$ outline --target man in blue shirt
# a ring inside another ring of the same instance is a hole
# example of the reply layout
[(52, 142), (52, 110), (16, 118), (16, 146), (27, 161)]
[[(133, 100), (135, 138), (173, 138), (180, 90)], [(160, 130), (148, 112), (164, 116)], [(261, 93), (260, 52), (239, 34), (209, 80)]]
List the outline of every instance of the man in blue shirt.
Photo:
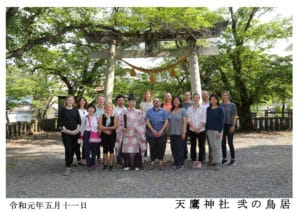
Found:
[(149, 139), (150, 153), (151, 163), (149, 168), (151, 171), (154, 167), (155, 163), (154, 164), (156, 157), (159, 161), (159, 167), (160, 171), (165, 169), (163, 162), (166, 146), (167, 137), (166, 133), (166, 129), (168, 125), (168, 114), (165, 110), (160, 107), (160, 101), (157, 97), (153, 101), (153, 108), (148, 110), (145, 117), (147, 126), (149, 130), (149, 135), (148, 133)]

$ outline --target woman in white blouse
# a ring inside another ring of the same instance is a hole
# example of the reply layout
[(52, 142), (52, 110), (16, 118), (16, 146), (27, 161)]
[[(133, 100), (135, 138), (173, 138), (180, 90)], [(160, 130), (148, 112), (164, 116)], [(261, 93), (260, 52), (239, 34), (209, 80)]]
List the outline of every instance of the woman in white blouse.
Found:
[[(187, 111), (189, 128), (190, 130), (190, 138), (191, 146), (190, 150), (191, 154), (191, 158), (193, 162), (193, 168), (201, 168), (202, 164), (206, 161), (203, 161), (205, 150), (205, 144), (206, 134), (205, 130), (206, 118), (206, 108), (201, 106), (200, 105), (200, 95), (196, 92), (193, 96), (193, 105), (189, 107)], [(197, 143), (197, 139), (198, 141), (198, 149), (199, 147), (198, 161), (197, 158), (196, 149)]]
[(86, 117), (85, 123), (83, 129), (84, 129), (83, 138), (84, 145), (85, 151), (85, 155), (87, 166), (89, 171), (95, 170), (95, 165), (96, 155), (97, 149), (100, 144), (101, 138), (100, 140), (100, 136), (98, 132), (98, 118), (95, 114), (96, 109), (94, 105), (91, 104), (87, 106), (88, 114)]

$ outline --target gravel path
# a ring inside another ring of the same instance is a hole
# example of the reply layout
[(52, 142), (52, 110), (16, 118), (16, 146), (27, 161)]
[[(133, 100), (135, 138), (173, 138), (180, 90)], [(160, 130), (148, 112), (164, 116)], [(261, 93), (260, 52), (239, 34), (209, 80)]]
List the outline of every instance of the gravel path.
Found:
[(112, 171), (103, 171), (99, 165), (95, 172), (89, 173), (85, 167), (78, 167), (76, 172), (67, 177), (63, 177), (64, 165), (64, 150), (58, 133), (51, 133), (11, 140), (7, 140), (6, 149), (6, 198), (60, 198), (64, 197), (71, 198), (75, 197), (92, 198), (117, 198), (121, 197), (134, 198), (206, 198), (293, 198), (292, 172), (292, 132), (273, 132), (271, 133), (252, 133), (248, 134), (240, 133), (236, 134), (235, 141), (237, 163), (234, 167), (224, 166), (218, 171), (214, 171), (211, 167), (205, 165), (200, 169), (191, 169), (191, 161), (187, 161), (183, 169), (175, 170), (170, 169), (171, 160), (169, 147), (167, 151), (168, 162), (166, 171), (155, 170), (123, 171), (119, 165)]

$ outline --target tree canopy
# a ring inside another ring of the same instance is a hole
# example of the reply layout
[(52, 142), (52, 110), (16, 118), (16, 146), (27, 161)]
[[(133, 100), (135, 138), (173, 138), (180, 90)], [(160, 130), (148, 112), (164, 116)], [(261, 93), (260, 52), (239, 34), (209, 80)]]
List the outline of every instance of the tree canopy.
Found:
[[(7, 82), (6, 95), (14, 100), (29, 95), (33, 96), (36, 105), (41, 111), (46, 108), (45, 104), (54, 96), (72, 94), (79, 96), (85, 95), (91, 99), (97, 94), (95, 87), (100, 86), (105, 79), (106, 67), (106, 60), (102, 59), (91, 61), (89, 56), (90, 52), (108, 48), (108, 43), (93, 43), (90, 38), (104, 38), (108, 36), (112, 36), (117, 39), (134, 35), (139, 36), (146, 32), (159, 32), (163, 33), (182, 32), (190, 32), (197, 29), (203, 32), (223, 21), (228, 21), (228, 25), (219, 39), (211, 41), (201, 40), (196, 41), (198, 45), (206, 45), (210, 43), (219, 47), (220, 54), (216, 56), (205, 56), (199, 57), (200, 73), (203, 89), (220, 95), (223, 90), (231, 90), (232, 100), (237, 104), (241, 123), (243, 129), (251, 129), (251, 105), (275, 98), (282, 102), (292, 97), (292, 58), (266, 54), (266, 50), (271, 48), (278, 39), (292, 37), (292, 21), (290, 17), (280, 17), (264, 23), (260, 19), (272, 12), (272, 8), (243, 7), (239, 8), (222, 8), (218, 11), (211, 11), (206, 8), (164, 8), (146, 7), (126, 8), (122, 7), (108, 8), (58, 8), (47, 7), (43, 8), (6, 8), (6, 42)], [(117, 61), (114, 95), (127, 94), (132, 91), (141, 96), (144, 90), (151, 89), (155, 95), (162, 97), (165, 91), (169, 91), (175, 95), (182, 95), (185, 90), (190, 90), (191, 82), (188, 69), (188, 63), (183, 63), (175, 68), (176, 76), (171, 79), (168, 73), (163, 73), (156, 77), (157, 81), (153, 84), (149, 83), (148, 75), (142, 73), (136, 78), (130, 77), (129, 70)], [(188, 45), (186, 40), (159, 42), (160, 47), (177, 48)], [(141, 43), (127, 42), (121, 42), (117, 44), (118, 49), (140, 49)], [(165, 58), (163, 63), (167, 65), (172, 63), (177, 58)], [(11, 102), (7, 101), (8, 108), (13, 106)]]

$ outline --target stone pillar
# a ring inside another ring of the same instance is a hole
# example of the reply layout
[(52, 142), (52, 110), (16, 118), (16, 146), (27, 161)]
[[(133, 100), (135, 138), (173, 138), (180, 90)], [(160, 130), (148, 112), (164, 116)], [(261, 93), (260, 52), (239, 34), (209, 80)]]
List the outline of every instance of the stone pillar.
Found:
[(116, 42), (114, 39), (110, 45), (109, 54), (108, 56), (107, 69), (104, 85), (104, 95), (107, 103), (112, 101), (113, 90), (114, 86), (115, 65), (115, 58), (114, 60), (116, 47)]
[(201, 95), (201, 83), (199, 69), (198, 59), (196, 45), (196, 40), (189, 40), (188, 43), (188, 54), (189, 68), (191, 80), (192, 94), (197, 93)]

